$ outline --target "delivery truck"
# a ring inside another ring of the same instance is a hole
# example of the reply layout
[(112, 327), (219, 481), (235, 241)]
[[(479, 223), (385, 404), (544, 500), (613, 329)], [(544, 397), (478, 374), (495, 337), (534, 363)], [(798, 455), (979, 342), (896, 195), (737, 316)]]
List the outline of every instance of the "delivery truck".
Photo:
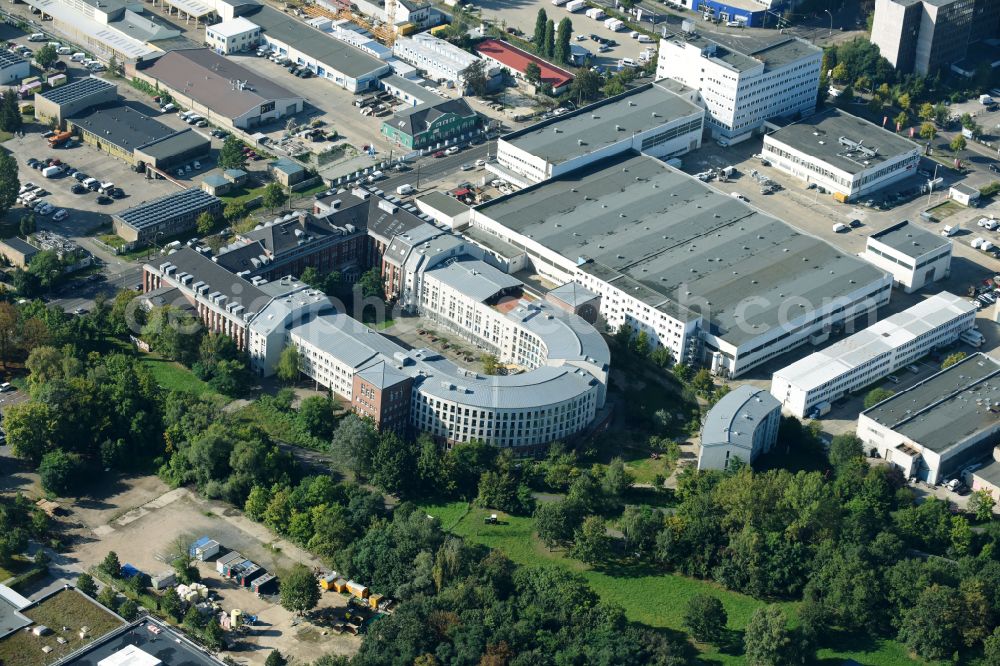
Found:
[(603, 20), (606, 16), (603, 10), (599, 8), (589, 8), (585, 13), (588, 17), (594, 20)]
[(609, 29), (616, 32), (621, 30), (624, 28), (624, 24), (621, 20), (612, 17), (605, 20), (604, 25)]
[(585, 0), (570, 0), (565, 6), (566, 10), (570, 12), (576, 12), (586, 7), (587, 6)]
[(50, 147), (54, 148), (62, 145), (68, 141), (72, 136), (72, 132), (68, 131), (63, 131), (55, 134), (48, 139)]

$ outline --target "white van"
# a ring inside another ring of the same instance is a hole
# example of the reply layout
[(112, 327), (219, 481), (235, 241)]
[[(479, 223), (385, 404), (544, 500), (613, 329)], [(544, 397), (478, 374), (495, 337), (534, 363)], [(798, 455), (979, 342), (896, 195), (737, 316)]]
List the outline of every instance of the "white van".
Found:
[(193, 113), (195, 112), (188, 110), (190, 111), (183, 111), (178, 113), (178, 117), (186, 122), (188, 118), (195, 114)]
[(619, 62), (619, 67), (638, 67), (638, 63), (634, 60), (630, 58), (622, 58)]
[(949, 225), (947, 225), (941, 230), (940, 234), (943, 236), (948, 237), (954, 236), (957, 232), (957, 228), (953, 227)]
[(48, 166), (41, 171), (43, 177), (48, 178), (53, 178), (57, 176), (63, 172), (60, 166)]
[(86, 54), (82, 52), (77, 52), (72, 54), (70, 60), (74, 62), (83, 62), (86, 58)]
[(173, 103), (169, 103), (165, 105), (160, 109), (162, 113), (168, 113), (172, 112), (177, 109), (176, 108), (176, 107)]
[(57, 54), (62, 55), (69, 55), (72, 53), (72, 49), (70, 47), (65, 46), (57, 48)]
[(410, 184), (404, 184), (396, 187), (396, 194), (402, 196), (408, 195), (414, 192), (415, 188)]
[(649, 36), (644, 34), (640, 34), (637, 38), (639, 43), (653, 43), (654, 40)]
[(44, 33), (34, 33), (29, 36), (28, 41), (35, 42), (39, 42), (46, 41), (46, 37)]

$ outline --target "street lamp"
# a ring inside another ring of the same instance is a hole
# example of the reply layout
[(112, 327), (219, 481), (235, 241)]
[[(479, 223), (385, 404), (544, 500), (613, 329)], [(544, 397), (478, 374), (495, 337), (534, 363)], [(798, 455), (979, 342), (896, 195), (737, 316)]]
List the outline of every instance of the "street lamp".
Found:
[(822, 10), (830, 16), (830, 27), (829, 34), (828, 36), (832, 37), (833, 23), (834, 18), (833, 17), (832, 13), (828, 10)]

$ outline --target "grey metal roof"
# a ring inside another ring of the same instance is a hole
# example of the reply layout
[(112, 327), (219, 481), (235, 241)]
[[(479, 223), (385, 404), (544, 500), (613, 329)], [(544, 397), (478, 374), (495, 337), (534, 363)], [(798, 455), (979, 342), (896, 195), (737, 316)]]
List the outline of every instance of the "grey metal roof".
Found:
[(192, 154), (199, 149), (206, 155), (210, 149), (210, 141), (199, 133), (191, 129), (185, 129), (138, 147), (146, 154), (158, 160), (163, 160), (178, 155)]
[[(20, 612), (19, 604), (7, 599), (4, 593), (0, 593), (0, 638), (31, 625), (33, 621)], [(11, 588), (4, 588), (8, 590)]]
[(877, 241), (909, 257), (916, 258), (945, 246), (950, 245), (951, 241), (944, 237), (921, 228), (908, 221), (904, 220), (887, 228), (872, 234), (869, 238)]
[[(599, 277), (645, 303), (684, 321), (697, 317), (683, 303), (706, 303), (713, 333), (736, 345), (757, 337), (780, 323), (783, 302), (795, 298), (822, 305), (883, 277), (883, 272), (855, 257), (846, 255), (816, 237), (808, 236), (730, 196), (726, 196), (655, 159), (630, 152), (588, 166), (476, 207), (477, 212), (579, 264), (579, 269)], [(753, 296), (754, 308), (737, 308)]]
[(192, 282), (184, 287), (191, 290), (195, 283), (202, 282), (210, 288), (208, 293), (217, 292), (226, 296), (228, 302), (236, 302), (242, 305), (248, 314), (258, 312), (270, 302), (273, 297), (248, 281), (230, 272), (210, 259), (190, 248), (184, 247), (160, 259), (154, 260), (155, 268), (161, 268), (167, 264), (173, 265), (176, 269), (170, 280), (177, 281), (180, 275), (186, 273), (192, 276)]
[(454, 217), (460, 215), (469, 211), (471, 207), (454, 197), (439, 191), (432, 191), (417, 197), (417, 201), (421, 202), (434, 209), (450, 217)]
[(520, 288), (522, 285), (521, 281), (479, 260), (468, 257), (461, 257), (425, 271), (425, 276), (432, 277), (479, 302), (484, 302), (500, 293)]
[(262, 243), (257, 241), (246, 244), (222, 248), (213, 259), (220, 266), (233, 273), (239, 273), (245, 271), (257, 271), (268, 259), (268, 254)]
[(670, 40), (680, 44), (688, 43), (703, 49), (714, 47), (715, 51), (711, 58), (739, 72), (745, 71), (759, 67), (763, 62), (765, 71), (779, 68), (808, 56), (821, 53), (821, 49), (801, 39), (787, 35), (760, 34), (756, 31), (742, 31), (738, 34), (732, 33), (705, 33), (703, 27), (699, 25), (697, 33), (675, 35)]
[[(222, 203), (218, 198), (199, 189), (189, 189), (164, 196), (138, 205), (116, 214), (122, 221), (135, 229), (139, 229), (160, 224), (176, 217), (200, 213)], [(201, 255), (190, 249), (190, 253), (201, 257)]]
[(218, 187), (227, 185), (230, 182), (221, 174), (217, 173), (213, 173), (205, 176), (202, 180), (202, 182), (213, 187)]
[(398, 370), (390, 363), (384, 360), (379, 360), (361, 370), (357, 373), (359, 377), (373, 385), (378, 389), (383, 390), (389, 387), (410, 379), (410, 376)]
[(15, 236), (10, 238), (4, 239), (0, 242), (0, 244), (5, 245), (29, 258), (40, 251), (40, 249), (28, 243), (27, 241)]
[(555, 298), (572, 307), (576, 307), (584, 303), (586, 303), (598, 297), (598, 295), (584, 286), (575, 282), (569, 282), (547, 291), (547, 295)]
[(995, 486), (1000, 486), (1000, 463), (996, 460), (992, 460), (985, 464), (984, 466), (973, 472), (973, 476), (981, 479)]
[(116, 89), (115, 85), (97, 77), (85, 77), (64, 85), (41, 92), (37, 95), (56, 104), (61, 105), (69, 104), (110, 88)]
[(509, 259), (524, 254), (524, 250), (486, 231), (474, 226), (468, 226), (460, 232), (462, 236), (470, 240), (476, 244), (493, 252), (505, 259)]
[[(196, 646), (178, 632), (165, 623), (147, 617), (143, 620), (122, 627), (100, 639), (61, 662), (61, 666), (98, 666), (101, 661), (122, 649), (132, 645), (157, 658), (163, 663), (172, 666), (222, 666), (222, 662)], [(146, 624), (155, 626), (160, 630), (154, 633), (146, 628)]]
[[(194, 48), (170, 51), (157, 58), (142, 71), (161, 82), (169, 88), (197, 100), (217, 114), (231, 119), (240, 117), (270, 101), (298, 99), (302, 97), (264, 76), (257, 70), (252, 70), (207, 48)], [(245, 82), (245, 87), (234, 86), (232, 82), (237, 80)]]
[(976, 188), (970, 186), (964, 183), (958, 183), (950, 186), (950, 188), (969, 196), (976, 196), (980, 194), (980, 190)]
[(290, 45), (320, 62), (352, 78), (359, 78), (385, 69), (388, 65), (382, 61), (343, 41), (334, 38), (300, 21), (267, 6), (263, 6), (243, 15), (262, 28), (266, 35)]
[(73, 124), (100, 137), (103, 142), (112, 144), (128, 152), (175, 134), (175, 130), (125, 105), (104, 106), (90, 109), (69, 118)]
[[(776, 141), (823, 161), (850, 174), (855, 174), (871, 168), (889, 159), (920, 148), (916, 143), (856, 116), (832, 108), (826, 111), (788, 125), (767, 136), (766, 141)], [(860, 142), (865, 150), (855, 150), (852, 145)], [(851, 144), (843, 143), (842, 138)]]
[(269, 163), (269, 167), (283, 172), (288, 175), (293, 175), (305, 171), (305, 167), (299, 164), (290, 158), (286, 157), (281, 157)]
[(780, 410), (781, 406), (777, 399), (764, 389), (745, 384), (729, 392), (711, 408), (705, 418), (701, 435), (702, 446), (725, 444), (739, 447), (752, 452), (754, 430), (775, 410)]
[(694, 115), (703, 116), (705, 110), (656, 83), (650, 83), (561, 116), (554, 117), (521, 130), (506, 135), (500, 139), (551, 164), (559, 164), (582, 155), (598, 152), (611, 145), (678, 119)]
[(392, 88), (400, 91), (421, 102), (437, 99), (437, 95), (414, 81), (395, 74), (380, 79), (380, 85), (386, 89)]
[(938, 453), (942, 453), (979, 432), (996, 429), (1000, 423), (1000, 363), (981, 353), (976, 353), (960, 362), (901, 392), (863, 413), (877, 422)]

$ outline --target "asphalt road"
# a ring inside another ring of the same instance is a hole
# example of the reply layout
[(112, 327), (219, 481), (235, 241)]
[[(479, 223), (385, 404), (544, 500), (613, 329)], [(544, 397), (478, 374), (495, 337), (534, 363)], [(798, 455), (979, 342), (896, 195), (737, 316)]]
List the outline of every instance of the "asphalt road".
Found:
[(480, 159), (485, 159), (496, 154), (496, 143), (494, 139), (481, 145), (476, 145), (466, 148), (454, 155), (441, 158), (435, 158), (428, 156), (409, 164), (410, 170), (403, 172), (393, 172), (393, 175), (377, 183), (378, 187), (387, 193), (394, 194), (397, 186), (404, 184), (410, 184), (416, 187), (425, 186), (455, 172), (459, 172), (463, 164), (472, 163)]

